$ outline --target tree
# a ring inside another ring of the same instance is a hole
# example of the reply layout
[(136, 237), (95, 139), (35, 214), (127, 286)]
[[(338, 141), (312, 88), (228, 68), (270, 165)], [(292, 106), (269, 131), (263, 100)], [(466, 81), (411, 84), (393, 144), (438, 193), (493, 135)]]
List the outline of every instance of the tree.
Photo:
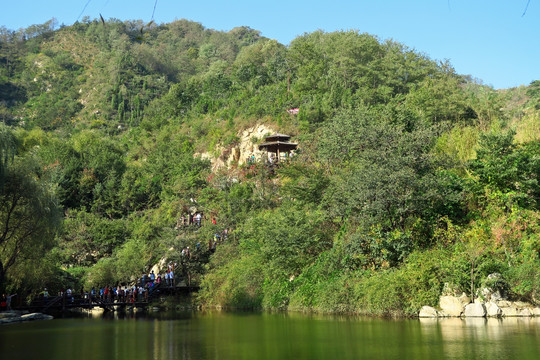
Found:
[(403, 121), (407, 125), (395, 124), (399, 119), (399, 115), (392, 119), (385, 119), (385, 114), (365, 109), (339, 115), (324, 127), (319, 140), (319, 154), (331, 171), (330, 184), (325, 193), (325, 200), (328, 210), (332, 216), (344, 218), (350, 216), (364, 223), (366, 229), (372, 226), (380, 225), (389, 230), (405, 230), (419, 217), (430, 220), (440, 215), (445, 215), (449, 205), (454, 203), (439, 171), (440, 164), (431, 152), (436, 133), (433, 129), (414, 125), (416, 121), (405, 113)]
[(4, 290), (7, 278), (19, 276), (10, 272), (14, 266), (37, 256), (41, 256), (53, 246), (56, 231), (59, 224), (60, 216), (53, 188), (44, 180), (40, 178), (35, 161), (30, 158), (16, 158), (5, 174), (4, 186), (0, 192), (0, 290)]
[(8, 127), (0, 123), (0, 189), (1, 191), (5, 179), (5, 175), (7, 170), (7, 164), (12, 161), (15, 154), (16, 148), (16, 139), (15, 137)]
[(480, 186), (479, 191), (483, 192), (486, 187), (509, 198), (511, 202), (526, 208), (540, 208), (540, 193), (538, 180), (540, 175), (540, 142), (534, 141), (519, 145), (514, 143), (515, 131), (481, 133), (477, 153), (477, 158), (469, 162), (469, 167), (475, 177), (475, 182)]

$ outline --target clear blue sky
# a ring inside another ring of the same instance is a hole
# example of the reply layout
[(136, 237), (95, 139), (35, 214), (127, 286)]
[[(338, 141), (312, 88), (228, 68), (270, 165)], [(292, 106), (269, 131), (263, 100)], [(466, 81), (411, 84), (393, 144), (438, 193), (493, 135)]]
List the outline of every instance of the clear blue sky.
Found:
[[(199, 22), (207, 28), (227, 31), (238, 26), (247, 26), (260, 31), (265, 36), (286, 44), (299, 35), (319, 29), (329, 32), (352, 29), (373, 34), (382, 39), (394, 39), (437, 60), (449, 59), (458, 73), (471, 75), (496, 88), (506, 88), (529, 83), (540, 78), (540, 0), (531, 0), (524, 16), (528, 0), (336, 0), (330, 1), (308, 0), (275, 0), (271, 1), (243, 0), (218, 1), (214, 0), (158, 0), (153, 19), (158, 23), (166, 23), (178, 19), (187, 19)], [(138, 19), (150, 22), (156, 0), (0, 0), (0, 25), (14, 30), (34, 24), (40, 24), (54, 17), (62, 24), (71, 25), (80, 17), (98, 18), (101, 13), (105, 19), (116, 18), (121, 20)]]

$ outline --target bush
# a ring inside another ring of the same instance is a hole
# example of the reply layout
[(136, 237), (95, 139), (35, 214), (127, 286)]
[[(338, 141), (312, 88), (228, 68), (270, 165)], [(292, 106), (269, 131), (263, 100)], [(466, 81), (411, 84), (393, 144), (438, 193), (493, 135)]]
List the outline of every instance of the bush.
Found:
[(537, 304), (540, 303), (540, 261), (535, 260), (533, 261), (528, 261), (513, 267), (509, 270), (508, 277), (508, 281), (510, 285), (511, 296), (512, 295), (522, 298)]
[(248, 309), (261, 308), (262, 304), (262, 288), (263, 280), (261, 264), (261, 259), (254, 256), (244, 256), (244, 257), (230, 261), (207, 275), (203, 280), (199, 294), (199, 301), (208, 306), (218, 306)]

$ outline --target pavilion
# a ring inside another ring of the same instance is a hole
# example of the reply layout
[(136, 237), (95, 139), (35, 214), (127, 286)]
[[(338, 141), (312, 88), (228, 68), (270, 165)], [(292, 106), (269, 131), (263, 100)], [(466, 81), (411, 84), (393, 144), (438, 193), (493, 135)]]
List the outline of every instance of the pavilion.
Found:
[(297, 149), (298, 145), (297, 143), (290, 142), (291, 135), (282, 134), (276, 133), (276, 134), (265, 137), (265, 142), (259, 145), (258, 147), (260, 151), (266, 150), (269, 153), (274, 153), (276, 157), (276, 161), (279, 161), (283, 153), (285, 157), (290, 157), (290, 152)]

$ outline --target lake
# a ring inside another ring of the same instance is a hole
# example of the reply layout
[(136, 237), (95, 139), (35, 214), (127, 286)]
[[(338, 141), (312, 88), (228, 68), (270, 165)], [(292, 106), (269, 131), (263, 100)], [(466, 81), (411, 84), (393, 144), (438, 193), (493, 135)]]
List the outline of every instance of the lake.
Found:
[(256, 313), (191, 312), (185, 313), (116, 314), (112, 316), (95, 318), (88, 317), (68, 318), (0, 326), (0, 359), (31, 359), (35, 360), (48, 359), (192, 359), (196, 360), (217, 359), (398, 359), (540, 359), (540, 318), (474, 319), (408, 319), (392, 320), (339, 316), (327, 316), (290, 313)]

